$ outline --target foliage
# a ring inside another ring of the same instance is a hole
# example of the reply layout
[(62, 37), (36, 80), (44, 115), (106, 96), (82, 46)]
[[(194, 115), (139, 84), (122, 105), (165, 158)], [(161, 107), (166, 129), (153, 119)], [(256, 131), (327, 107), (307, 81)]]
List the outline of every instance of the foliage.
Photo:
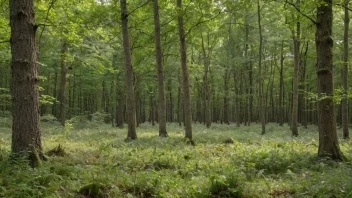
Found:
[[(0, 167), (1, 197), (75, 197), (79, 196), (98, 197), (269, 197), (273, 196), (312, 197), (348, 197), (352, 190), (352, 186), (350, 182), (352, 166), (350, 162), (344, 163), (339, 163), (328, 160), (317, 160), (316, 155), (318, 134), (316, 127), (311, 126), (307, 129), (301, 128), (302, 137), (292, 138), (288, 126), (279, 127), (274, 124), (269, 124), (270, 132), (265, 136), (260, 135), (260, 125), (255, 125), (238, 127), (231, 125), (223, 125), (215, 124), (209, 129), (202, 125), (194, 125), (194, 140), (198, 143), (194, 146), (186, 145), (183, 138), (183, 129), (175, 124), (169, 124), (169, 138), (159, 138), (157, 132), (157, 128), (143, 123), (138, 130), (140, 135), (137, 141), (124, 142), (125, 130), (116, 128), (104, 124), (102, 120), (93, 128), (72, 128), (64, 142), (61, 137), (62, 130), (55, 125), (45, 125), (43, 129), (43, 140), (45, 152), (60, 145), (68, 155), (61, 156), (52, 156), (38, 169), (28, 168), (28, 162), (25, 158), (14, 162), (9, 158), (10, 130), (1, 130)], [(351, 152), (352, 148), (351, 141), (342, 141), (340, 147), (348, 158), (352, 158)], [(230, 137), (233, 144), (224, 144)]]

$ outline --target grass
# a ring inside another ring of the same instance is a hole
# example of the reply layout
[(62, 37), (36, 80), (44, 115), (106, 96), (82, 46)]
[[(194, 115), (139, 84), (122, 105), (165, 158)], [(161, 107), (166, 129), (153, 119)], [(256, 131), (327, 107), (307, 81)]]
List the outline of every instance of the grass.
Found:
[[(300, 128), (300, 136), (296, 138), (291, 138), (288, 126), (280, 127), (273, 123), (267, 126), (268, 134), (260, 136), (260, 125), (242, 126), (213, 124), (210, 130), (199, 124), (193, 126), (195, 146), (187, 144), (183, 139), (183, 129), (176, 124), (168, 124), (169, 138), (158, 138), (158, 127), (143, 123), (137, 130), (139, 140), (124, 142), (126, 129), (113, 128), (109, 125), (82, 120), (79, 122), (71, 123), (64, 129), (54, 122), (46, 122), (42, 124), (43, 134), (43, 146), (46, 152), (58, 151), (64, 155), (51, 155), (48, 162), (44, 162), (42, 168), (36, 169), (29, 168), (25, 159), (14, 161), (9, 158), (11, 128), (5, 126), (0, 129), (0, 197), (205, 197), (324, 197), (352, 197), (352, 167), (351, 162), (341, 163), (316, 158), (318, 142), (317, 128), (311, 125), (308, 129)], [(352, 142), (341, 140), (339, 145), (347, 158), (352, 159)]]

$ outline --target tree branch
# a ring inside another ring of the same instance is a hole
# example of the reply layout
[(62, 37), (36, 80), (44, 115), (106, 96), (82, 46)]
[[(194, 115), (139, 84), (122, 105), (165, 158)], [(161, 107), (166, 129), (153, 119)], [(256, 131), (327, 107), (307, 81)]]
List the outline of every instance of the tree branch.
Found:
[(2, 43), (10, 43), (10, 40), (3, 40), (5, 41), (0, 41), (0, 45)]
[[(49, 7), (46, 14), (46, 17), (44, 21), (45, 24), (48, 20), (50, 11), (57, 0), (52, 0), (49, 5)], [(39, 27), (41, 25), (43, 26), (43, 28), (40, 34), (38, 41), (39, 44), (41, 39), (46, 26), (47, 26), (49, 25), (42, 24), (38, 24), (37, 26)]]
[(301, 12), (300, 8), (299, 8), (294, 4), (290, 2), (289, 2), (286, 0), (285, 3), (286, 4), (290, 5), (296, 9), (296, 11), (297, 11), (303, 16), (308, 19), (314, 24), (316, 25), (317, 23), (314, 19), (307, 15)]
[(185, 35), (185, 38), (192, 30), (192, 29), (204, 23), (211, 21), (217, 17), (222, 13), (220, 11), (218, 14), (207, 20), (201, 21), (202, 17), (199, 18), (198, 22), (189, 29)]
[(133, 13), (137, 10), (143, 7), (148, 4), (148, 3), (152, 1), (153, 0), (149, 0), (147, 1), (141, 5), (134, 9), (128, 13), (127, 12), (127, 16), (131, 15)]
[(352, 8), (351, 8), (347, 6), (345, 5), (347, 4), (341, 4), (338, 3), (334, 5), (341, 6), (342, 6), (342, 7), (347, 9), (348, 10), (352, 12)]

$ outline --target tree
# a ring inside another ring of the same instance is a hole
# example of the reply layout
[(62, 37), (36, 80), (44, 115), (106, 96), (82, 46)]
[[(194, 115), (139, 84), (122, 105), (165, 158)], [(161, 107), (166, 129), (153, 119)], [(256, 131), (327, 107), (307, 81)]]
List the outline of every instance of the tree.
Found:
[(266, 133), (265, 128), (265, 112), (263, 109), (263, 88), (262, 69), (262, 65), (263, 37), (262, 33), (261, 16), (260, 9), (261, 11), (260, 4), (260, 0), (258, 0), (257, 3), (257, 11), (258, 19), (259, 37), (259, 53), (258, 70), (258, 75), (259, 91), (258, 102), (259, 108), (258, 106), (260, 120), (262, 127), (262, 135), (264, 135)]
[(133, 77), (132, 61), (131, 56), (129, 37), (128, 26), (128, 14), (127, 9), (126, 0), (120, 0), (121, 12), (122, 33), (123, 39), (124, 57), (125, 65), (126, 97), (127, 115), (128, 129), (127, 140), (130, 139), (137, 139), (136, 128), (136, 113), (134, 96)]
[(29, 156), (33, 167), (38, 166), (41, 159), (45, 159), (42, 153), (41, 132), (39, 125), (38, 86), (37, 62), (36, 49), (36, 31), (38, 26), (35, 24), (34, 17), (34, 9), (33, 0), (10, 0), (10, 15), (11, 37), (11, 52), (12, 58), (11, 62), (12, 82), (12, 113), (13, 117), (12, 134), (12, 143), (11, 148), (13, 153), (25, 153)]
[(349, 43), (348, 45), (349, 39), (349, 21), (350, 23), (349, 15), (348, 4), (350, 0), (344, 0), (344, 43), (344, 64), (343, 66), (342, 77), (343, 93), (344, 97), (342, 100), (342, 117), (343, 137), (345, 139), (349, 139), (348, 118), (348, 100), (347, 96), (348, 86), (348, 77), (349, 47)]
[(167, 137), (166, 124), (166, 103), (165, 94), (164, 81), (163, 60), (161, 47), (160, 34), (160, 28), (159, 9), (158, 0), (154, 0), (153, 2), (154, 20), (155, 41), (156, 57), (157, 72), (158, 84), (158, 110), (159, 132), (159, 136), (163, 137)]
[(63, 41), (62, 45), (61, 56), (61, 70), (60, 87), (59, 94), (60, 112), (60, 122), (62, 126), (65, 126), (66, 116), (66, 111), (65, 113), (66, 107), (65, 109), (66, 103), (66, 85), (67, 77), (66, 79), (67, 72), (66, 59), (68, 47), (66, 41)]
[(187, 139), (192, 140), (192, 123), (191, 125), (192, 120), (190, 96), (189, 83), (188, 69), (187, 64), (186, 37), (184, 29), (183, 18), (182, 4), (182, 0), (177, 0), (177, 8), (179, 9), (178, 14), (178, 24), (179, 36), (180, 48), (181, 62), (182, 72), (183, 82), (184, 110), (185, 135), (186, 140)]
[[(296, 30), (293, 26), (292, 31), (293, 42), (294, 46), (294, 67), (293, 86), (292, 101), (291, 124), (292, 136), (298, 136), (298, 88), (299, 78), (300, 58), (300, 47), (301, 43), (300, 39), (300, 22), (299, 19), (296, 23)], [(296, 5), (299, 9), (300, 4), (300, 0), (297, 0)]]
[(316, 34), (317, 64), (318, 89), (319, 99), (319, 142), (318, 157), (328, 157), (335, 160), (344, 161), (344, 157), (339, 147), (336, 129), (335, 106), (333, 99), (334, 90), (333, 71), (333, 60), (332, 51), (333, 47), (332, 30), (332, 22), (333, 18), (332, 11), (332, 0), (324, 0), (317, 8)]

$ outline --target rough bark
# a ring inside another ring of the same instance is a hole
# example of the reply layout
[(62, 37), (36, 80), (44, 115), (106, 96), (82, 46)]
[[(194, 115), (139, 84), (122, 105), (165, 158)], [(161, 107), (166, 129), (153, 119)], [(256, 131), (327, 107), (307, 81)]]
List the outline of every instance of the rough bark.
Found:
[(136, 128), (136, 113), (134, 96), (133, 79), (132, 63), (131, 56), (130, 45), (128, 29), (128, 15), (126, 3), (126, 0), (120, 0), (121, 13), (122, 31), (123, 41), (125, 68), (126, 93), (127, 118), (128, 127), (127, 140), (130, 139), (137, 139)]
[(342, 117), (343, 137), (345, 139), (349, 139), (348, 118), (348, 100), (347, 96), (348, 86), (348, 80), (349, 52), (349, 43), (348, 45), (349, 40), (348, 35), (349, 37), (349, 21), (350, 23), (349, 15), (349, 11), (347, 7), (348, 7), (349, 0), (345, 0), (344, 5), (345, 5), (344, 12), (345, 12), (344, 19), (344, 62), (342, 76), (342, 82), (344, 98), (342, 100)]
[(179, 9), (178, 18), (178, 26), (179, 34), (180, 46), (181, 62), (182, 72), (183, 82), (184, 110), (185, 132), (185, 138), (191, 140), (192, 140), (192, 120), (190, 95), (189, 84), (189, 80), (187, 62), (187, 57), (186, 44), (184, 26), (183, 21), (182, 4), (182, 0), (177, 0), (177, 8)]
[(332, 22), (333, 18), (332, 9), (332, 0), (324, 0), (322, 4), (317, 8), (316, 39), (317, 65), (318, 88), (318, 92), (320, 99), (318, 103), (319, 111), (319, 142), (318, 157), (326, 157), (343, 162), (344, 158), (339, 147), (336, 129), (335, 106), (333, 99), (334, 86), (333, 75), (333, 55), (332, 50), (333, 46), (332, 31)]
[(154, 0), (153, 4), (154, 18), (154, 26), (155, 38), (156, 60), (158, 84), (158, 110), (159, 132), (159, 136), (163, 137), (167, 137), (168, 136), (166, 128), (166, 101), (165, 96), (164, 79), (163, 62), (160, 35), (160, 26), (159, 11), (158, 0)]
[(42, 154), (41, 133), (39, 125), (38, 85), (37, 61), (36, 50), (36, 30), (37, 26), (35, 25), (33, 0), (10, 0), (10, 15), (11, 37), (11, 52), (12, 58), (11, 62), (12, 82), (12, 87), (11, 91), (12, 97), (12, 114), (13, 118), (12, 131), (12, 142), (11, 149), (13, 153), (25, 153), (29, 154), (30, 160), (33, 167), (40, 166), (40, 160), (45, 158)]

